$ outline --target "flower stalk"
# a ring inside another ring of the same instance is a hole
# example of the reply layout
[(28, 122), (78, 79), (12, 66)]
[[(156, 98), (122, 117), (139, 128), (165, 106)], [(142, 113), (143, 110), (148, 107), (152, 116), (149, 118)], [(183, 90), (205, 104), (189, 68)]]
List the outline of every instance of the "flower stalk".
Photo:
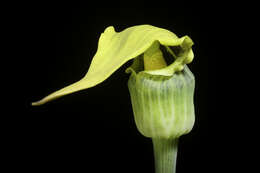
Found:
[(175, 173), (176, 171), (176, 162), (177, 156), (178, 142), (178, 138), (172, 139), (166, 139), (154, 138), (152, 139), (154, 151), (155, 170), (156, 173)]

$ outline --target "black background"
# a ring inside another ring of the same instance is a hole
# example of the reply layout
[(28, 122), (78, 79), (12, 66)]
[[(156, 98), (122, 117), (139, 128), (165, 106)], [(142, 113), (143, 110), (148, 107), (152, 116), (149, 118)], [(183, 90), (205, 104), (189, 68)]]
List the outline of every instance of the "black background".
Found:
[[(215, 126), (220, 126), (216, 120), (217, 111), (216, 90), (216, 73), (215, 69), (217, 57), (215, 53), (217, 49), (212, 45), (212, 41), (217, 37), (215, 25), (223, 19), (220, 15), (216, 17), (207, 11), (195, 9), (191, 10), (177, 10), (170, 6), (166, 8), (152, 8), (148, 7), (132, 8), (123, 7), (111, 8), (102, 7), (97, 8), (89, 5), (77, 4), (54, 5), (48, 4), (38, 4), (33, 8), (24, 9), (21, 16), (16, 16), (23, 22), (17, 26), (21, 28), (21, 37), (17, 43), (23, 45), (22, 54), (26, 56), (22, 59), (24, 76), (19, 83), (19, 98), (23, 102), (11, 110), (18, 113), (17, 126), (13, 129), (14, 133), (10, 138), (14, 141), (10, 144), (13, 149), (10, 157), (20, 163), (13, 167), (35, 172), (43, 170), (78, 172), (154, 172), (153, 152), (151, 140), (142, 136), (137, 130), (134, 122), (129, 93), (127, 86), (128, 74), (123, 73), (125, 69), (131, 62), (126, 64), (118, 70), (108, 79), (95, 87), (66, 96), (39, 107), (31, 107), (30, 103), (40, 99), (50, 93), (79, 80), (84, 76), (97, 49), (98, 38), (107, 26), (113, 26), (118, 33), (128, 27), (141, 24), (149, 24), (170, 30), (180, 37), (186, 35), (190, 36), (195, 43), (193, 48), (195, 56), (194, 61), (188, 65), (196, 78), (196, 86), (194, 100), (195, 104), (196, 120), (193, 130), (188, 134), (180, 138), (178, 154), (177, 169), (178, 173), (191, 172), (211, 172), (220, 168), (219, 158), (222, 158), (223, 152), (221, 148), (222, 143), (218, 143), (218, 136), (221, 129), (216, 130)], [(229, 159), (222, 159), (221, 165), (225, 165), (224, 161)]]

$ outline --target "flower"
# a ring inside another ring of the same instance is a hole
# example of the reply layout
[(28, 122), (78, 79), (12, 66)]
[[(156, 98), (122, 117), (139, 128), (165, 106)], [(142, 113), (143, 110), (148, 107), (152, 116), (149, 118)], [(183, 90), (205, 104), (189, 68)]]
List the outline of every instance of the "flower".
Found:
[(177, 151), (178, 137), (191, 131), (195, 120), (193, 99), (195, 84), (195, 80), (193, 75), (186, 64), (190, 63), (194, 57), (192, 49), (193, 41), (187, 36), (179, 38), (173, 33), (167, 30), (149, 25), (140, 25), (125, 29), (124, 31), (117, 33), (112, 26), (108, 27), (101, 35), (98, 44), (98, 48), (87, 73), (84, 78), (77, 82), (51, 94), (39, 101), (31, 104), (34, 105), (40, 105), (57, 98), (74, 92), (92, 87), (102, 82), (125, 63), (134, 58), (133, 64), (126, 69), (126, 73), (131, 73), (128, 84), (136, 124), (138, 129), (144, 136), (152, 138), (154, 148), (155, 164), (155, 169), (157, 173), (170, 173), (175, 172)]

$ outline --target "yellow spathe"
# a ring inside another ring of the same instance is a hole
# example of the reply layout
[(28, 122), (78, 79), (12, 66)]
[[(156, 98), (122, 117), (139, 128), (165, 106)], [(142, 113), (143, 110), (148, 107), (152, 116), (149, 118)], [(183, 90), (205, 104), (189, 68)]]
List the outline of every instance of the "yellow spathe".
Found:
[(125, 63), (130, 60), (145, 52), (154, 42), (158, 41), (161, 45), (168, 46), (180, 46), (184, 50), (182, 54), (170, 65), (166, 67), (161, 69), (145, 71), (150, 74), (156, 75), (160, 75), (171, 76), (174, 72), (182, 70), (184, 65), (191, 62), (193, 58), (193, 53), (191, 47), (193, 44), (192, 40), (187, 36), (179, 38), (173, 33), (165, 29), (160, 28), (149, 25), (138, 25), (126, 29), (121, 32), (115, 32), (113, 25), (105, 29), (104, 33), (102, 33), (99, 39), (97, 52), (94, 56), (88, 71), (86, 75), (79, 81), (66, 87), (59, 90), (47, 96), (41, 100), (37, 102), (33, 102), (32, 105), (40, 105), (52, 100), (71, 93), (92, 87), (102, 82)]

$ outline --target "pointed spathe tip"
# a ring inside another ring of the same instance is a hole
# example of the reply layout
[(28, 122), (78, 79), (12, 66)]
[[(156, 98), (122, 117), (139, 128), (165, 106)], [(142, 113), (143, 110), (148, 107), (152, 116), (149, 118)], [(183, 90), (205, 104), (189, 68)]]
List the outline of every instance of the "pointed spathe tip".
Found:
[(39, 106), (45, 103), (41, 100), (38, 101), (34, 102), (31, 103), (31, 106)]

